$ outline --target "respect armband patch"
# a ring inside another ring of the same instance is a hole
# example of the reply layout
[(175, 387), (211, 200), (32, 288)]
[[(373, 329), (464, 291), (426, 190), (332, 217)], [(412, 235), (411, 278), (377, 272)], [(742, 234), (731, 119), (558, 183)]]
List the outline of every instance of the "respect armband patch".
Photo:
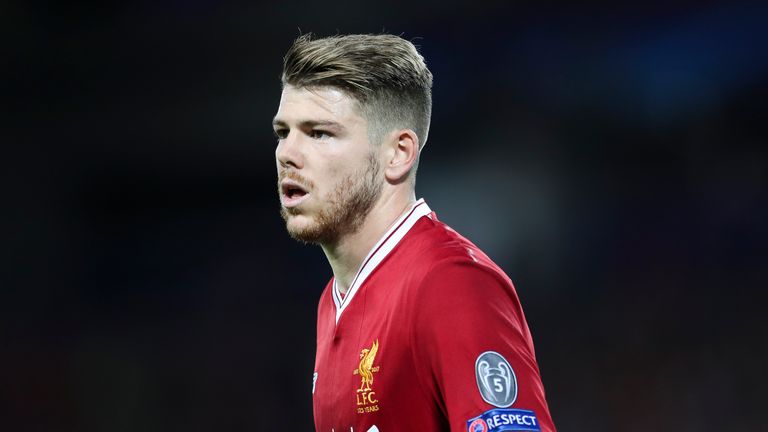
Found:
[(541, 431), (538, 420), (534, 412), (529, 410), (515, 409), (492, 409), (484, 413), (477, 417), (468, 420), (467, 425), (468, 432), (485, 432), (508, 431)]

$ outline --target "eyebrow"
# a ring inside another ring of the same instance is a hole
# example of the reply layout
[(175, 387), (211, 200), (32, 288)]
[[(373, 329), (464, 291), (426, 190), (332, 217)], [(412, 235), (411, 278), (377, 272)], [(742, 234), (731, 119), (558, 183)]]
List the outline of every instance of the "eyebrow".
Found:
[[(308, 128), (312, 128), (318, 126), (322, 126), (331, 127), (339, 130), (343, 130), (346, 128), (341, 124), (335, 121), (321, 120), (306, 120), (299, 122), (299, 128), (303, 129)], [(280, 119), (275, 118), (272, 122), (273, 126), (288, 127), (288, 124), (284, 121)]]

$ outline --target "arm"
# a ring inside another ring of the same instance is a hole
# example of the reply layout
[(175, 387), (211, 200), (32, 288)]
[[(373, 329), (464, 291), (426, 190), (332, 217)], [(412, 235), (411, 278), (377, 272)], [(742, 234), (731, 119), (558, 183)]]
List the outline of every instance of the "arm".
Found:
[(475, 430), (482, 431), (509, 430), (529, 430), (554, 431), (544, 394), (530, 334), (518, 299), (511, 282), (503, 273), (487, 265), (465, 260), (456, 259), (438, 264), (425, 278), (418, 290), (412, 338), (412, 351), (423, 387), (428, 389), (447, 418), (452, 431), (466, 431), (476, 418), (483, 419), (485, 430), (478, 424)]

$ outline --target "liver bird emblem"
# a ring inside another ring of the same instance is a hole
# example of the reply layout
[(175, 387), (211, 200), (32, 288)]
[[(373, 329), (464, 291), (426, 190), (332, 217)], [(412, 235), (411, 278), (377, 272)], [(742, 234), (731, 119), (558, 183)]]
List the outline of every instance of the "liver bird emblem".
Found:
[(358, 369), (358, 372), (361, 378), (361, 384), (360, 389), (356, 390), (359, 392), (370, 391), (373, 380), (373, 363), (378, 350), (379, 345), (378, 340), (373, 342), (371, 349), (366, 348), (361, 351), (360, 358), (361, 358)]

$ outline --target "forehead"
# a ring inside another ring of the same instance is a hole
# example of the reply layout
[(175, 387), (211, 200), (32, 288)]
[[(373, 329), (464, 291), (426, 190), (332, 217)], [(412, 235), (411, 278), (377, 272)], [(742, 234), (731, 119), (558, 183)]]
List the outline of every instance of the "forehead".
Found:
[(275, 123), (299, 123), (305, 121), (333, 121), (353, 125), (363, 121), (359, 111), (357, 101), (342, 90), (332, 87), (315, 87), (309, 88), (286, 85), (282, 92), (278, 111), (275, 117)]

